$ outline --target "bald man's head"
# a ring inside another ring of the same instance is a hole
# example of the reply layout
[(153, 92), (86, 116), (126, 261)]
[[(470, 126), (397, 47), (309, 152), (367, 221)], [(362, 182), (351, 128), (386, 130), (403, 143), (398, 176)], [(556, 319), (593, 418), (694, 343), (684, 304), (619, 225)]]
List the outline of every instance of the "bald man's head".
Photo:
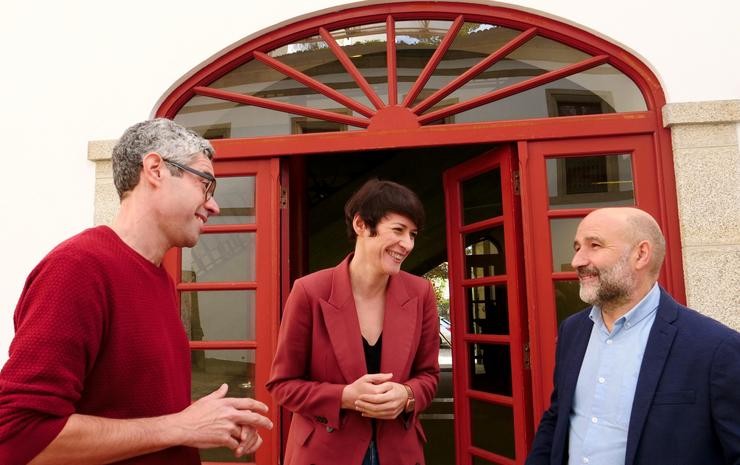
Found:
[(632, 245), (636, 245), (642, 241), (648, 241), (651, 246), (651, 262), (650, 271), (656, 278), (664, 261), (666, 250), (665, 239), (658, 223), (651, 215), (643, 210), (632, 207), (615, 207), (613, 208), (604, 208), (595, 210), (585, 217), (583, 221), (595, 221), (606, 222), (616, 232), (622, 236), (624, 240)]

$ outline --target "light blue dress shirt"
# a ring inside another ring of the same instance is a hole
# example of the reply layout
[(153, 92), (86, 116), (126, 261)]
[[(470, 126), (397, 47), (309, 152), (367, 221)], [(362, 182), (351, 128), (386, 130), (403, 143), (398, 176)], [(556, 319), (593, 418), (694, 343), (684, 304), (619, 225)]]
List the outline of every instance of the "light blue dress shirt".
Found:
[(594, 323), (590, 338), (578, 379), (570, 419), (569, 444), (569, 465), (624, 465), (628, 428), (636, 386), (644, 352), (660, 298), (660, 292), (657, 282), (644, 298), (633, 308), (615, 322), (611, 333), (606, 329), (599, 307), (593, 307), (589, 316)]

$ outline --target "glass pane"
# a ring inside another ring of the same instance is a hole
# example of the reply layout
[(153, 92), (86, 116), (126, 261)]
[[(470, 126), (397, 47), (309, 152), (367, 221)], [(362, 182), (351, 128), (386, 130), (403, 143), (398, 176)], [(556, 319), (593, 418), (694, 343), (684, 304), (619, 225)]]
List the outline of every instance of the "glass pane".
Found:
[[(645, 111), (647, 107), (640, 91), (632, 81), (610, 65), (602, 65), (592, 69), (564, 78), (543, 85), (467, 111), (453, 116), (456, 123), (509, 120), (622, 112)], [(474, 96), (466, 96), (467, 100)]]
[(512, 407), (493, 404), (471, 398), (470, 403), (472, 445), (496, 454), (515, 459), (514, 416)]
[(237, 224), (254, 223), (256, 211), (255, 196), (256, 180), (255, 176), (246, 176), (244, 177), (230, 177), (218, 178), (217, 188), (214, 196), (220, 208), (220, 214), (209, 218), (208, 224)]
[(551, 243), (553, 262), (553, 272), (569, 271), (573, 271), (571, 263), (573, 256), (573, 244), (577, 228), (582, 218), (558, 218), (550, 220), (551, 239)]
[(554, 281), (554, 287), (555, 299), (558, 325), (569, 316), (589, 306), (579, 298), (579, 282), (576, 280), (573, 281)]
[(193, 341), (236, 340), (255, 340), (255, 301), (256, 291), (215, 291), (181, 292), (181, 317), (189, 339)]
[(399, 103), (403, 102), (407, 94), (417, 79), (449, 29), (451, 22), (434, 20), (414, 20), (412, 21), (399, 21), (395, 23), (396, 33), (396, 41), (398, 97)]
[(469, 279), (486, 277), (497, 275), (502, 275), (506, 273), (505, 255), (504, 232), (503, 225), (467, 234), (464, 236), (466, 273)]
[(463, 182), (461, 186), (462, 193), (463, 213), (463, 224), (468, 225), (483, 220), (497, 217), (503, 214), (501, 186), (501, 177), (500, 168), (496, 168)]
[[(386, 30), (386, 22), (379, 23), (351, 26), (331, 31), (332, 36), (383, 102), (388, 102), (388, 86), (386, 44), (387, 39)], [(345, 72), (343, 77), (351, 84), (347, 87), (359, 89), (353, 79)], [(343, 71), (345, 69), (339, 65)]]
[[(227, 397), (254, 397), (255, 373), (255, 352), (251, 350), (193, 350), (191, 354), (192, 360), (192, 399), (196, 400), (214, 391), (223, 383), (227, 383), (229, 387)], [(227, 448), (201, 450), (201, 457), (202, 461), (254, 462), (254, 455), (235, 459), (232, 452)]]
[(471, 373), (471, 388), (475, 390), (507, 396), (512, 396), (512, 376), (510, 354), (510, 349), (508, 345), (494, 344), (469, 344), (469, 361)]
[(635, 204), (631, 154), (618, 154), (581, 157), (564, 157), (550, 158), (546, 160), (549, 202), (551, 209), (590, 208), (631, 205)]
[(218, 282), (255, 281), (255, 233), (230, 233), (228, 234), (203, 234), (195, 248), (182, 248), (182, 282)]
[[(414, 103), (418, 104), (426, 97), (450, 83), (459, 76), (518, 35), (520, 31), (489, 24), (465, 22), (421, 93)], [(486, 80), (485, 72), (463, 87), (477, 87), (478, 89), (474, 96), (489, 91), (490, 77)], [(443, 107), (460, 102), (461, 94), (455, 92), (440, 103), (435, 109)], [(481, 89), (477, 81), (482, 78), (487, 81)], [(472, 96), (461, 96), (466, 100)]]
[(505, 285), (495, 285), (491, 286), (478, 286), (467, 289), (468, 297), (468, 311), (469, 325), (468, 332), (478, 334), (490, 334), (505, 335), (509, 333), (507, 289)]

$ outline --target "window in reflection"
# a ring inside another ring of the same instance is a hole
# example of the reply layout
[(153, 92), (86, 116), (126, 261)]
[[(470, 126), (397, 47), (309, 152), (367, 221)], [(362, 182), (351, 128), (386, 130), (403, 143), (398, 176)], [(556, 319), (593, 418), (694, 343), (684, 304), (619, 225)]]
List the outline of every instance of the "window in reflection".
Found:
[(555, 301), (558, 325), (568, 317), (586, 308), (588, 305), (579, 298), (579, 282), (576, 280), (572, 281), (568, 281), (554, 281), (554, 287)]
[[(222, 383), (228, 383), (227, 397), (254, 397), (255, 373), (255, 354), (253, 350), (191, 350), (192, 380), (191, 396), (193, 400), (199, 399), (217, 389)], [(254, 462), (254, 454), (236, 460), (228, 448), (201, 450), (201, 457), (202, 461), (227, 462)]]
[(219, 177), (216, 191), (214, 196), (220, 208), (220, 215), (208, 218), (208, 224), (251, 224), (255, 222), (256, 209), (255, 196), (256, 178), (253, 176), (246, 176), (242, 177)]
[(218, 282), (255, 281), (255, 233), (230, 233), (228, 234), (203, 234), (195, 248), (182, 248), (182, 282)]
[(504, 234), (503, 225), (467, 234), (464, 236), (465, 254), (465, 261), (468, 278), (471, 279), (506, 274)]
[(497, 217), (503, 215), (501, 184), (501, 177), (500, 168), (496, 168), (465, 181), (461, 184), (463, 209), (463, 224), (467, 225), (483, 220)]
[(582, 218), (554, 218), (550, 220), (551, 245), (553, 261), (553, 272), (569, 271), (573, 271), (571, 263), (574, 253), (573, 243), (577, 228)]
[(512, 407), (494, 404), (471, 398), (470, 402), (472, 445), (484, 450), (514, 459), (515, 455), (514, 416)]
[(256, 291), (250, 290), (246, 291), (215, 291), (181, 292), (181, 317), (189, 339), (195, 341), (238, 340), (255, 340), (255, 303)]
[(546, 161), (550, 209), (583, 208), (590, 208), (631, 205), (635, 204), (631, 154), (618, 154), (580, 157), (565, 157), (549, 158)]
[(504, 335), (509, 334), (509, 328), (507, 290), (506, 285), (483, 286), (478, 286), (467, 289), (468, 304), (469, 332), (477, 334), (491, 334)]
[(507, 396), (512, 396), (512, 376), (510, 354), (510, 349), (508, 345), (500, 344), (469, 344), (469, 361), (471, 373), (471, 388), (480, 391)]

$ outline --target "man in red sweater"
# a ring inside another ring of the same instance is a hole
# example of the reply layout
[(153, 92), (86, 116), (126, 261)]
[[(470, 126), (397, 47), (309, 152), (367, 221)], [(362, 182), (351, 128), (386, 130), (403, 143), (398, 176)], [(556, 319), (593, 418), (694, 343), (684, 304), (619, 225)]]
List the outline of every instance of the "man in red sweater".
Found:
[(29, 275), (15, 312), (16, 335), (10, 347), (10, 358), (0, 373), (0, 465), (84, 464), (199, 465), (198, 448), (229, 447), (237, 457), (254, 452), (262, 442), (256, 427), (272, 428), (265, 405), (250, 398), (226, 398), (227, 385), (190, 404), (190, 351), (179, 315), (174, 284), (161, 265), (164, 253), (172, 247), (194, 247), (207, 218), (220, 212), (213, 195), (216, 184), (212, 166), (213, 148), (207, 140), (167, 119), (155, 119), (129, 127), (114, 149), (112, 159), (115, 184), (121, 199), (121, 208), (112, 226), (91, 228), (65, 241), (48, 254)]

